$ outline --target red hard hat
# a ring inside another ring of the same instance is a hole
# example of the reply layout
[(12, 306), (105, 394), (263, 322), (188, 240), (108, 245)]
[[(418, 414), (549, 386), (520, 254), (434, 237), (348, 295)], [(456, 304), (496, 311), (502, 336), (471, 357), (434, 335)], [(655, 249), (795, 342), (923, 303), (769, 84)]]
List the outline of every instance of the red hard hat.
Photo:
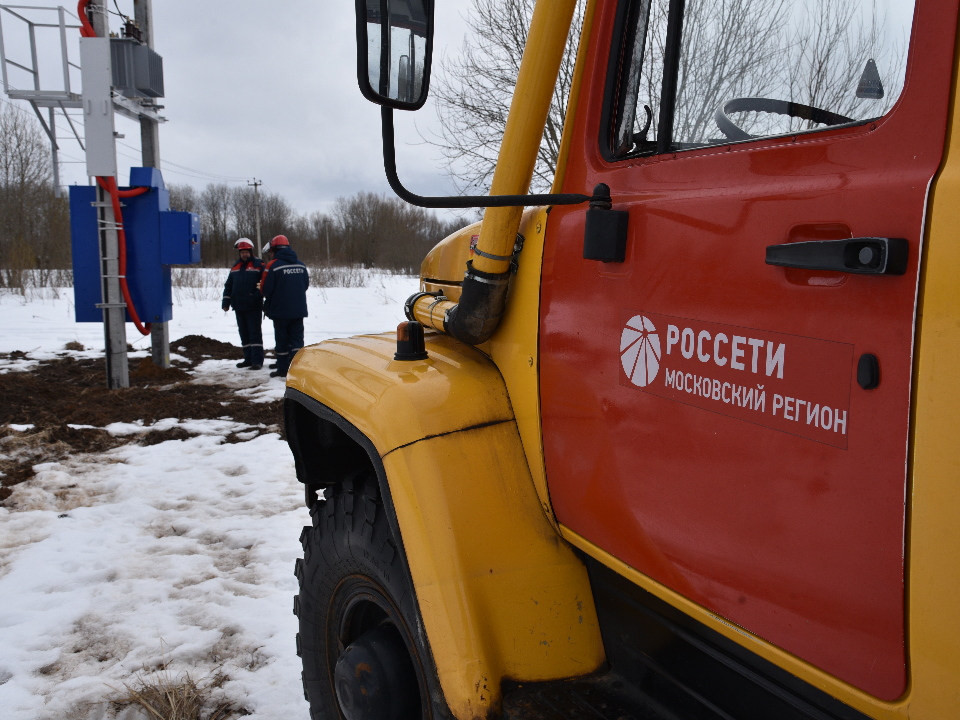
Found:
[(271, 248), (279, 246), (289, 246), (290, 244), (286, 236), (282, 235), (278, 235), (271, 239), (270, 244), (269, 244)]
[(235, 243), (235, 247), (238, 251), (241, 250), (253, 250), (254, 246), (251, 240), (242, 237), (238, 239)]

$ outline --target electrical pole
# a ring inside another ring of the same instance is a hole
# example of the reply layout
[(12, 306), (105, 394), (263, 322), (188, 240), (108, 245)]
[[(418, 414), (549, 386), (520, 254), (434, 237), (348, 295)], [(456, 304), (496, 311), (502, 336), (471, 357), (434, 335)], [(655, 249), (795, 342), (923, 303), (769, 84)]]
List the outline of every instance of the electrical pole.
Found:
[[(145, 167), (152, 167), (160, 169), (159, 134), (159, 123), (149, 117), (140, 117), (142, 160)], [(141, 32), (142, 41), (151, 49), (155, 49), (152, 25), (152, 7), (151, 0), (134, 0), (135, 22)]]
[(91, 14), (91, 22), (98, 38), (103, 38), (109, 37), (109, 28), (106, 4), (107, 0), (91, 0), (89, 6), (93, 11)]
[[(111, 96), (112, 75), (107, 13), (104, 0), (92, 0), (88, 6), (92, 9), (91, 23), (98, 37), (81, 39), (80, 48), (88, 176), (116, 177), (115, 129)], [(129, 378), (125, 322), (126, 307), (120, 286), (119, 267), (119, 243), (116, 220), (109, 194), (97, 183), (96, 203), (100, 246), (101, 308), (104, 321), (105, 353), (108, 388), (113, 389), (129, 387)]]
[[(149, 117), (141, 116), (140, 120), (142, 160), (143, 167), (160, 168), (159, 123)], [(170, 368), (169, 322), (153, 322), (151, 328), (151, 353), (153, 363), (162, 368)], [(142, 41), (150, 48), (154, 50), (154, 41), (152, 27), (152, 9), (151, 0), (134, 0), (135, 22), (141, 32)]]
[(260, 212), (260, 207), (258, 189), (261, 184), (262, 186), (262, 181), (258, 181), (254, 178), (253, 182), (248, 182), (248, 186), (253, 186), (255, 195), (255, 207), (256, 229), (257, 244), (256, 249), (258, 258), (261, 257), (261, 235)]
[(324, 219), (324, 223), (326, 234), (326, 251), (328, 266), (330, 263), (331, 257), (330, 250), (329, 233), (329, 229), (330, 219), (326, 217)]

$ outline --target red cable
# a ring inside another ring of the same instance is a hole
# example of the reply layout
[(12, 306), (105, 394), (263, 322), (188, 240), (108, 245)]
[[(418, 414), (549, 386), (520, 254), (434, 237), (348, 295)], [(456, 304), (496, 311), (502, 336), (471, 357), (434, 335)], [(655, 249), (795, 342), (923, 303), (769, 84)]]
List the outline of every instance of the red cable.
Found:
[(143, 194), (149, 191), (151, 189), (148, 187), (139, 187), (126, 190), (118, 190), (117, 193), (120, 198), (125, 198), (138, 196)]
[(150, 188), (143, 187), (120, 192), (113, 177), (97, 177), (97, 182), (111, 197), (118, 234), (118, 258), (120, 287), (131, 319), (137, 330), (143, 335), (148, 335), (151, 331), (151, 323), (142, 324), (135, 309), (130, 293), (126, 278), (126, 240), (119, 199), (123, 197), (130, 197), (146, 193)]
[(90, 0), (79, 0), (78, 5), (78, 15), (81, 22), (80, 32), (82, 37), (97, 37), (96, 33), (85, 11), (87, 5), (89, 4)]

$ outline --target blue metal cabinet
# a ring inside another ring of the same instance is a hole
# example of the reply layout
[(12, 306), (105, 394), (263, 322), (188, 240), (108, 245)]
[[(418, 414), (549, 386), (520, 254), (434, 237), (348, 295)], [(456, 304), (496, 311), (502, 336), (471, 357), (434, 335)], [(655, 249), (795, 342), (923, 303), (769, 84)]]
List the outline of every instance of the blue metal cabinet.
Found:
[[(164, 185), (160, 171), (153, 168), (131, 168), (130, 187), (150, 187), (149, 191), (141, 195), (121, 199), (123, 223), (126, 232), (127, 264), (126, 278), (134, 306), (143, 322), (163, 322), (172, 319), (171, 264), (197, 264), (200, 260), (200, 241), (199, 218), (195, 213), (169, 211), (169, 194)], [(98, 221), (95, 188), (91, 186), (71, 186), (70, 203), (76, 318), (78, 322), (102, 322), (102, 311), (95, 306), (102, 302), (100, 271)]]

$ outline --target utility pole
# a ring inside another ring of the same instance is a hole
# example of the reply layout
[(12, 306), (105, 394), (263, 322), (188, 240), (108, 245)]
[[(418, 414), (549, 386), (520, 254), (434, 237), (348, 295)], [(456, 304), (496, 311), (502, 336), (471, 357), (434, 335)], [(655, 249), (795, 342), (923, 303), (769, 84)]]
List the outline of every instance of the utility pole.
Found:
[[(149, 117), (140, 117), (142, 156), (144, 167), (152, 167), (160, 169), (159, 134), (159, 123)], [(134, 0), (135, 22), (140, 30), (143, 43), (155, 50), (152, 26), (152, 5), (151, 0)]]
[(329, 266), (331, 258), (329, 236), (329, 229), (330, 219), (327, 217), (324, 218), (324, 224), (326, 233), (326, 252), (328, 264)]
[(257, 245), (256, 243), (257, 258), (261, 257), (261, 232), (260, 211), (260, 207), (258, 189), (261, 184), (262, 186), (262, 181), (257, 181), (255, 177), (252, 182), (248, 182), (248, 186), (253, 186), (255, 195), (255, 207), (256, 229)]
[[(144, 167), (160, 168), (159, 123), (151, 118), (140, 116), (142, 163)], [(153, 322), (151, 328), (151, 353), (153, 363), (163, 368), (170, 368), (169, 322)], [(143, 41), (149, 48), (154, 49), (154, 41), (152, 29), (152, 7), (151, 0), (134, 0), (135, 23), (139, 27)]]
[(89, 6), (93, 11), (91, 14), (91, 22), (98, 38), (109, 37), (107, 9), (106, 8), (107, 0), (91, 0)]
[[(80, 44), (88, 176), (115, 177), (117, 173), (113, 108), (111, 102), (112, 73), (107, 14), (104, 0), (92, 0), (89, 5), (93, 9), (91, 21), (98, 38), (83, 38)], [(109, 389), (129, 388), (129, 377), (125, 323), (126, 307), (120, 286), (119, 267), (119, 243), (116, 220), (110, 195), (97, 183), (97, 210), (100, 246), (101, 293), (102, 303), (98, 304), (103, 311), (107, 381)]]

